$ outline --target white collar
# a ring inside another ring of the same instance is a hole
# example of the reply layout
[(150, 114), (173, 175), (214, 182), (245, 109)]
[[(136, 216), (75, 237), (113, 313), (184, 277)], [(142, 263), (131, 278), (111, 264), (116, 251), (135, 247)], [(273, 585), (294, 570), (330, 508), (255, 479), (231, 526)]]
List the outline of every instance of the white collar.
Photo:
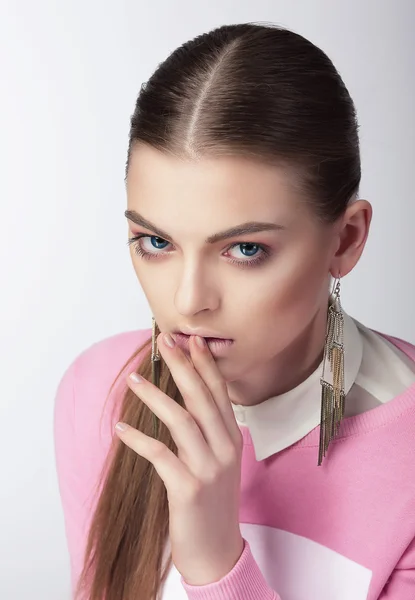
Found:
[[(321, 412), (321, 389), (320, 378), (322, 374), (323, 362), (303, 383), (283, 394), (272, 397), (254, 406), (245, 406), (232, 403), (236, 419), (239, 425), (248, 427), (252, 440), (257, 461), (262, 460), (288, 447), (301, 439), (320, 424)], [(347, 349), (344, 356), (345, 392), (347, 394), (355, 382), (359, 372), (363, 356), (363, 343), (357, 327), (353, 319), (343, 311), (344, 319), (344, 344)]]

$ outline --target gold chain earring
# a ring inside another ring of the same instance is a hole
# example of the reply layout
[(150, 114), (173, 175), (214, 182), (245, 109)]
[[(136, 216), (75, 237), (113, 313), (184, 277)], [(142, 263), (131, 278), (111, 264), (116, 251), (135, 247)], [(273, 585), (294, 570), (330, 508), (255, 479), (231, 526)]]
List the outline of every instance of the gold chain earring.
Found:
[[(323, 361), (323, 372), (320, 380), (322, 388), (321, 393), (321, 412), (318, 466), (322, 465), (322, 460), (326, 453), (330, 442), (337, 434), (340, 423), (344, 415), (345, 400), (344, 379), (344, 317), (340, 301), (340, 273), (333, 285), (333, 289), (329, 300), (327, 325)], [(332, 384), (324, 378), (325, 373), (326, 361), (328, 363), (332, 377)]]
[[(152, 383), (158, 387), (160, 386), (160, 355), (157, 346), (157, 336), (160, 332), (158, 326), (154, 317), (152, 317), (152, 342), (151, 355), (152, 377)], [(158, 434), (158, 421), (156, 416), (153, 412), (153, 423), (154, 437), (157, 438)]]

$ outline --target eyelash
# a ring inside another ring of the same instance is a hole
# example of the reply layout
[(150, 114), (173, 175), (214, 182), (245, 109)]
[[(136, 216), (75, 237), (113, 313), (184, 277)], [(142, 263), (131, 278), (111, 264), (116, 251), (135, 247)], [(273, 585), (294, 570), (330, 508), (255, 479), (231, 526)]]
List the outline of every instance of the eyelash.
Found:
[[(156, 259), (164, 254), (163, 252), (154, 252), (156, 253), (149, 252), (143, 249), (139, 241), (144, 238), (149, 238), (156, 237), (161, 240), (168, 241), (158, 236), (153, 236), (145, 234), (141, 234), (128, 239), (127, 245), (133, 245), (134, 251), (137, 255), (146, 260), (151, 260)], [(263, 262), (269, 257), (270, 253), (269, 249), (267, 247), (260, 244), (251, 244), (261, 249), (261, 252), (259, 256), (250, 260), (240, 260), (232, 258), (228, 259), (231, 263), (236, 265), (241, 268), (252, 267), (258, 265)], [(252, 242), (239, 242), (231, 245), (227, 250), (228, 251), (233, 248), (241, 245), (244, 243), (250, 243)]]

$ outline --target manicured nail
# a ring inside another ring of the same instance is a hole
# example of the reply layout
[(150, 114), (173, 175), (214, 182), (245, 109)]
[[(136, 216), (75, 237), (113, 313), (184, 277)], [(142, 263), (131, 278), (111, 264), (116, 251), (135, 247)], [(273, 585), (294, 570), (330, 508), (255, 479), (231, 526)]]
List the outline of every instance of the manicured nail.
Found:
[(196, 341), (197, 345), (201, 348), (204, 348), (206, 346), (206, 342), (204, 338), (200, 336), (195, 336)]
[(164, 340), (167, 346), (171, 347), (169, 348), (174, 348), (175, 344), (175, 342), (171, 335), (167, 333), (165, 334), (164, 335)]
[(115, 428), (121, 431), (126, 431), (128, 427), (129, 426), (122, 422), (118, 422), (115, 426)]
[(136, 383), (141, 383), (144, 381), (143, 377), (134, 372), (129, 375), (130, 379)]

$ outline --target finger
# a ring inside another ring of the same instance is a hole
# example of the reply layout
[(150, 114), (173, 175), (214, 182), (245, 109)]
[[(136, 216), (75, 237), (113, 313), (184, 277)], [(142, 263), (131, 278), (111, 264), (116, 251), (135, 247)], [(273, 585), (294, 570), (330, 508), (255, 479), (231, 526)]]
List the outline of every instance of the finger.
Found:
[[(139, 384), (128, 376), (127, 381), (130, 388), (168, 428), (178, 448), (181, 458), (193, 473), (197, 473), (208, 467), (212, 457), (211, 451), (198, 425), (190, 413), (157, 387), (141, 376), (138, 376)], [(133, 374), (137, 378), (137, 373)]]
[[(172, 496), (182, 494), (187, 489), (191, 489), (195, 482), (194, 478), (181, 460), (163, 443), (155, 439), (124, 423), (117, 423), (115, 430), (121, 441), (138, 454), (151, 462), (162, 480), (166, 487), (168, 494)], [(119, 426), (123, 426), (124, 430), (120, 430)]]
[(195, 369), (202, 378), (207, 386), (230, 435), (235, 442), (239, 442), (241, 434), (231, 403), (225, 381), (204, 339), (200, 338), (204, 343), (202, 348), (197, 343), (196, 336), (192, 336), (189, 344), (190, 348), (192, 361)]
[[(227, 427), (209, 388), (203, 377), (203, 370), (196, 371), (192, 362), (186, 359), (184, 352), (176, 345), (172, 348), (165, 344), (164, 336), (160, 335), (161, 343), (157, 342), (159, 349), (170, 371), (175, 382), (183, 397), (186, 407), (199, 427), (208, 445), (217, 458), (229, 453), (234, 442), (230, 435)], [(196, 352), (192, 352), (193, 359)]]

